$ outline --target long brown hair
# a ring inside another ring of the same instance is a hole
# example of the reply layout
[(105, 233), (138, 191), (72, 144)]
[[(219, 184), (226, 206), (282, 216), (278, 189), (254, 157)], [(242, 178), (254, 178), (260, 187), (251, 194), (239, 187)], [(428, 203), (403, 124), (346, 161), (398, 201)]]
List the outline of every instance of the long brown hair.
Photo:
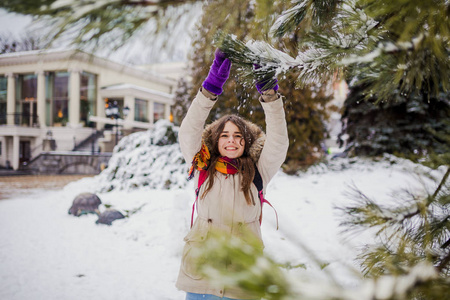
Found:
[(248, 127), (245, 120), (236, 115), (226, 115), (216, 121), (210, 131), (208, 136), (204, 137), (211, 142), (210, 149), (211, 158), (208, 170), (208, 177), (209, 179), (206, 188), (201, 197), (203, 199), (213, 186), (216, 172), (215, 166), (218, 160), (221, 156), (218, 146), (218, 142), (221, 134), (222, 133), (227, 122), (231, 122), (239, 128), (245, 142), (244, 151), (241, 157), (237, 158), (239, 169), (239, 175), (241, 179), (241, 185), (247, 204), (251, 204), (255, 205), (255, 202), (251, 194), (250, 190), (255, 174), (255, 167), (253, 159), (250, 157), (249, 150), (255, 140), (254, 133)]

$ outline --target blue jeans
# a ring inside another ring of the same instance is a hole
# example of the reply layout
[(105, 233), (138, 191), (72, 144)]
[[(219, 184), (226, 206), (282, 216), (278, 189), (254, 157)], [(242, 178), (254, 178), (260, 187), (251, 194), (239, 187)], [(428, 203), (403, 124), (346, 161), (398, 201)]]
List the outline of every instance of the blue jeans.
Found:
[(225, 297), (221, 298), (217, 296), (209, 294), (201, 294), (191, 293), (187, 292), (185, 300), (240, 300), (238, 299), (233, 299)]

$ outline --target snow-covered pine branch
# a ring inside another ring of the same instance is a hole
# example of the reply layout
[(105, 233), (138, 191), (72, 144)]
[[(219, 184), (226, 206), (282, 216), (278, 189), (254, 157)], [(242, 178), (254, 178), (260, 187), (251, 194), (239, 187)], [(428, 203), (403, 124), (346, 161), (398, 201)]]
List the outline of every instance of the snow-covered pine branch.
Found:
[(226, 53), (228, 57), (234, 64), (238, 65), (240, 73), (246, 81), (267, 82), (266, 89), (274, 86), (273, 78), (275, 78), (283, 74), (292, 68), (301, 65), (301, 63), (287, 54), (276, 49), (267, 43), (262, 41), (257, 41), (251, 40), (245, 43), (237, 39), (236, 36), (219, 32), (215, 39), (216, 46)]
[(316, 0), (312, 1), (304, 0), (293, 0), (291, 8), (286, 10), (280, 17), (278, 17), (272, 26), (270, 32), (274, 37), (281, 37), (295, 30), (302, 23), (313, 24), (316, 26), (322, 27), (326, 26), (335, 14), (341, 1), (342, 0)]

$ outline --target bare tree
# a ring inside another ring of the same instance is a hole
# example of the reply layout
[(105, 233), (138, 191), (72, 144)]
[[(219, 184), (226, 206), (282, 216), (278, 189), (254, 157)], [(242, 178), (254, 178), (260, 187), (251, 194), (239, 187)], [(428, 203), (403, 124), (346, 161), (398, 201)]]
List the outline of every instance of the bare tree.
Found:
[(13, 35), (9, 33), (5, 33), (7, 34), (0, 35), (0, 54), (16, 52), (24, 51), (28, 51), (41, 49), (45, 47), (45, 43), (43, 41), (40, 37), (27, 33), (25, 35), (17, 36)]

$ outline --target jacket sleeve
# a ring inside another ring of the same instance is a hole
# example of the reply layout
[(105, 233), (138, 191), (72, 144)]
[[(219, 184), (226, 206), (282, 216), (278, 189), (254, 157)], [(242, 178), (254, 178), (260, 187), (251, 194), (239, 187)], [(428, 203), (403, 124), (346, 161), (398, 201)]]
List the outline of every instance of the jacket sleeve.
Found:
[(211, 109), (216, 102), (208, 98), (200, 91), (199, 91), (189, 107), (188, 111), (181, 124), (179, 131), (179, 142), (182, 153), (187, 163), (191, 162), (195, 154), (200, 150), (201, 146), (202, 134), (204, 129), (204, 125)]
[(266, 130), (266, 140), (257, 165), (258, 169), (263, 179), (264, 189), (266, 188), (269, 182), (277, 172), (285, 160), (289, 145), (286, 120), (282, 97), (280, 97), (276, 100), (271, 102), (260, 102), (265, 112)]

